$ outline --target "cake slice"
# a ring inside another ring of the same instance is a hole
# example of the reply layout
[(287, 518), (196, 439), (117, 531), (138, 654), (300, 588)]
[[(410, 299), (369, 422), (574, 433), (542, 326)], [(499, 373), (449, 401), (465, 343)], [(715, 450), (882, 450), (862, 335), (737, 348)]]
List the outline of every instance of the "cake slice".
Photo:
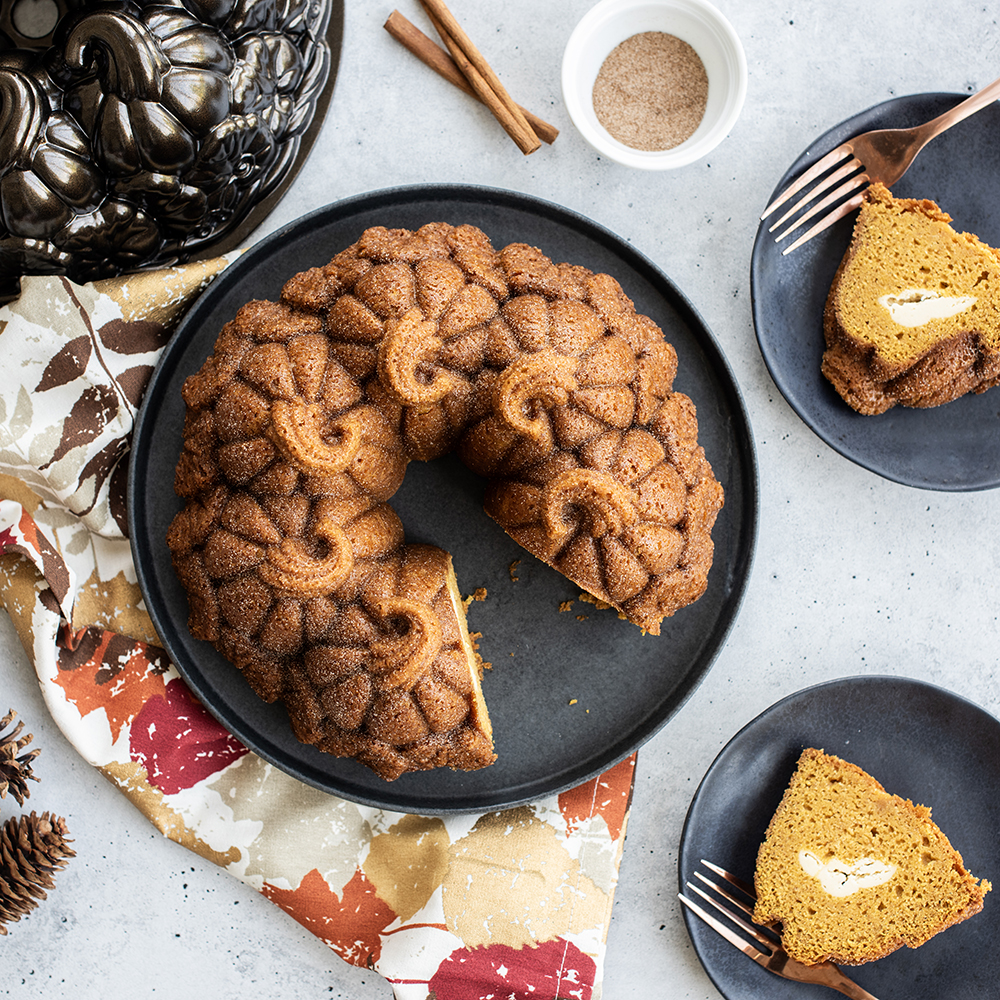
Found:
[(835, 275), (824, 310), (825, 351), (821, 371), (850, 406), (865, 415), (880, 414), (898, 403), (910, 407), (935, 407), (970, 392), (981, 392), (1000, 381), (1000, 253), (971, 234), (956, 232), (949, 224), (952, 219), (931, 200), (895, 199), (881, 183), (868, 187), (848, 250)]
[(804, 750), (790, 783), (770, 823), (757, 859), (755, 923), (779, 927), (788, 955), (811, 966), (828, 960), (854, 966), (883, 957), (905, 945), (915, 949), (943, 930), (979, 912), (991, 883), (977, 880), (964, 867), (962, 858), (931, 818), (930, 809), (886, 792), (880, 783), (857, 766), (812, 748)]

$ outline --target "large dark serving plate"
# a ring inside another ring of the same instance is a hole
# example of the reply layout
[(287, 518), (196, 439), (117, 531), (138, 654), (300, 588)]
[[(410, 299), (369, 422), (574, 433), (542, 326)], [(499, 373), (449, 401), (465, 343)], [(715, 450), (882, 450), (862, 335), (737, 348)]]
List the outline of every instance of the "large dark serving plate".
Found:
[[(752, 308), (759, 347), (772, 378), (793, 409), (820, 438), (846, 458), (890, 480), (919, 488), (953, 491), (978, 490), (1000, 486), (1000, 389), (965, 397), (932, 409), (894, 408), (879, 416), (862, 416), (847, 406), (819, 370), (824, 347), (821, 315), (834, 273), (849, 244), (857, 213), (853, 213), (786, 257), (779, 252), (789, 241), (776, 246), (764, 223), (759, 227), (751, 261)], [(952, 216), (957, 230), (973, 232), (991, 246), (1000, 247), (1000, 140), (1000, 104), (995, 103), (930, 142), (891, 191), (897, 197), (929, 198)], [(927, 94), (892, 99), (844, 121), (815, 141), (791, 166), (775, 187), (775, 195), (806, 167), (846, 139), (871, 129), (916, 126), (948, 110), (969, 95)]]
[[(1000, 870), (1000, 796), (1000, 720), (954, 693), (926, 683), (901, 677), (871, 676), (840, 679), (805, 689), (773, 705), (732, 738), (708, 770), (691, 803), (680, 844), (679, 867), (681, 890), (704, 858), (752, 882), (758, 847), (804, 747), (815, 747), (854, 763), (875, 777), (891, 793), (931, 807), (933, 816), (975, 876), (995, 881)], [(983, 913), (934, 937), (917, 950), (903, 948), (884, 959), (845, 971), (861, 986), (883, 1000), (973, 1000), (994, 994), (1000, 975), (1000, 925), (989, 911), (997, 903), (989, 894)], [(787, 981), (763, 969), (683, 908), (693, 945), (710, 978), (726, 1000), (822, 1000), (832, 995), (828, 988)]]
[[(418, 186), (371, 193), (324, 208), (276, 233), (249, 251), (217, 278), (188, 313), (154, 373), (136, 424), (129, 485), (132, 547), (143, 594), (160, 637), (187, 683), (223, 724), (261, 756), (308, 783), (353, 800), (391, 809), (426, 813), (482, 810), (520, 803), (573, 786), (609, 768), (654, 734), (686, 700), (711, 666), (737, 614), (751, 564), (757, 525), (757, 472), (752, 437), (738, 387), (716, 342), (688, 301), (653, 264), (609, 231), (558, 206), (511, 192), (466, 186)], [(181, 446), (184, 408), (180, 393), (183, 379), (200, 368), (224, 323), (249, 299), (275, 297), (289, 275), (326, 261), (372, 225), (413, 228), (430, 221), (478, 224), (499, 248), (514, 240), (532, 243), (555, 259), (615, 274), (640, 311), (654, 317), (680, 355), (676, 387), (697, 403), (701, 442), (727, 494), (714, 534), (716, 555), (705, 596), (664, 623), (662, 636), (647, 636), (615, 614), (578, 601), (579, 589), (520, 549), (481, 509), (485, 483), (452, 458), (410, 465), (402, 488), (392, 500), (410, 540), (436, 543), (452, 552), (463, 594), (485, 586), (488, 599), (470, 605), (470, 628), (483, 633), (479, 651), (492, 666), (483, 679), (500, 757), (494, 766), (471, 774), (446, 770), (406, 775), (388, 784), (357, 763), (323, 754), (293, 738), (284, 707), (258, 701), (236, 668), (187, 631), (188, 602), (173, 572), (164, 535), (180, 504), (171, 486)], [(574, 600), (572, 610), (560, 612), (560, 602)]]

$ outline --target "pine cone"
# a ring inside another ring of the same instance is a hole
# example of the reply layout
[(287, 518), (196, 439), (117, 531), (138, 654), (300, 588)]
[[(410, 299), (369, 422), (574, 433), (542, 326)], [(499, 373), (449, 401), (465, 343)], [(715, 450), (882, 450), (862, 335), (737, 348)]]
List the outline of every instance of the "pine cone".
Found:
[(32, 733), (18, 739), (19, 735), (23, 728), (23, 723), (19, 721), (13, 730), (5, 735), (3, 733), (16, 717), (16, 712), (10, 710), (0, 721), (0, 799), (4, 798), (8, 788), (19, 805), (23, 805), (24, 799), (29, 797), (30, 793), (26, 785), (26, 779), (39, 780), (31, 771), (31, 761), (41, 752), (37, 749), (18, 755), (32, 740)]
[(66, 839), (67, 830), (64, 819), (45, 813), (39, 816), (33, 811), (28, 815), (9, 818), (0, 831), (0, 936), (7, 934), (5, 923), (16, 921), (30, 912), (54, 885), (52, 874), (65, 866), (69, 857), (75, 856)]

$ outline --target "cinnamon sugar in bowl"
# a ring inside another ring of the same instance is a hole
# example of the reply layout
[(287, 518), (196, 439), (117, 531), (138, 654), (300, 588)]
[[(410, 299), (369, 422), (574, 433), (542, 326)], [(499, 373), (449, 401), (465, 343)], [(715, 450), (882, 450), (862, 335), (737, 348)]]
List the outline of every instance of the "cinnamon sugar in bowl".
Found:
[(742, 45), (727, 19), (707, 0), (602, 0), (577, 24), (566, 46), (562, 66), (562, 90), (567, 109), (580, 134), (601, 154), (628, 166), (651, 170), (678, 168), (701, 159), (727, 135), (740, 114), (747, 90), (747, 67)]

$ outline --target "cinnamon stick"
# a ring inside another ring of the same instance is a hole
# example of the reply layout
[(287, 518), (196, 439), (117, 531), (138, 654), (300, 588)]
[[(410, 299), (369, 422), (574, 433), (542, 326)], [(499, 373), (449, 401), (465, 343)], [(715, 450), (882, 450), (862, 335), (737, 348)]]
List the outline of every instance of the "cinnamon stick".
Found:
[[(395, 9), (385, 22), (384, 29), (426, 65), (452, 84), (474, 98), (480, 100), (450, 55)], [(522, 106), (517, 105), (534, 133), (544, 142), (551, 144), (560, 133), (557, 128)]]
[(477, 95), (487, 106), (525, 155), (530, 154), (540, 147), (540, 142), (517, 105), (512, 99), (492, 69), (461, 27), (442, 0), (420, 0), (428, 16), (455, 62)]

